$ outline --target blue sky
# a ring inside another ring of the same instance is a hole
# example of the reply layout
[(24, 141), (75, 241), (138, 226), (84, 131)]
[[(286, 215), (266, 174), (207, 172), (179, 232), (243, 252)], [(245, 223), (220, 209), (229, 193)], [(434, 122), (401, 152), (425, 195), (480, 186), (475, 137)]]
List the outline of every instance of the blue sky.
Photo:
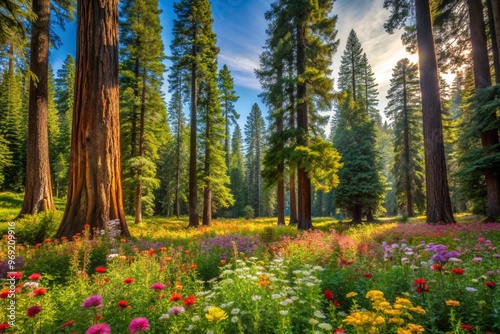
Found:
[[(238, 123), (243, 126), (253, 103), (258, 103), (263, 113), (267, 116), (267, 109), (258, 96), (260, 92), (260, 85), (254, 74), (254, 70), (259, 64), (259, 57), (266, 39), (266, 33), (267, 23), (264, 18), (264, 13), (269, 9), (271, 0), (212, 0), (212, 8), (214, 20), (214, 30), (217, 35), (217, 44), (220, 49), (219, 60), (220, 67), (227, 63), (235, 82), (235, 89), (240, 99), (236, 104), (236, 108), (241, 117)], [(355, 30), (360, 40), (375, 74), (379, 90), (379, 108), (382, 112), (386, 104), (386, 95), (393, 68), (399, 59), (407, 57), (413, 62), (417, 62), (417, 56), (407, 54), (401, 43), (400, 32), (390, 36), (384, 31), (383, 26), (389, 12), (383, 8), (383, 0), (337, 0), (334, 5), (333, 14), (338, 15), (337, 29), (340, 40), (339, 48), (333, 59), (333, 79), (337, 78), (340, 58), (344, 50), (347, 37), (351, 29)], [(76, 32), (74, 24), (69, 24), (65, 32), (61, 33), (61, 38), (64, 44), (60, 49), (51, 51), (51, 62), (55, 71), (60, 68), (64, 59), (68, 53), (75, 54)], [(161, 20), (163, 28), (163, 41), (166, 48), (165, 52), (168, 56), (174, 15), (173, 10), (173, 0), (159, 0), (162, 11)], [(169, 89), (165, 85), (165, 92)], [(168, 101), (168, 92), (165, 97)]]

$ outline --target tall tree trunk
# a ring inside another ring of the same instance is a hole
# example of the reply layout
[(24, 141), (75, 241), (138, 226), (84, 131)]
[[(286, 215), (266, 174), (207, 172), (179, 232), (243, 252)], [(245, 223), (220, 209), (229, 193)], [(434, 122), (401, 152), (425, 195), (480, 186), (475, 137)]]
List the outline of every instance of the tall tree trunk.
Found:
[(92, 231), (103, 229), (106, 221), (119, 219), (122, 236), (130, 236), (124, 215), (121, 181), (120, 147), (118, 60), (118, 0), (109, 0), (104, 2), (99, 0), (78, 0), (78, 28), (75, 89), (68, 195), (64, 215), (57, 233), (58, 237), (65, 236), (70, 237), (83, 230), (87, 223)]
[(33, 0), (32, 6), (37, 18), (32, 24), (32, 32), (30, 50), (30, 70), (37, 78), (38, 82), (30, 80), (28, 116), (27, 159), (26, 174), (26, 184), (23, 205), (19, 216), (55, 209), (53, 200), (49, 161), (48, 124), (48, 86), (49, 50), (50, 0)]
[(423, 125), (425, 158), (427, 215), (426, 222), (430, 224), (445, 223), (454, 223), (448, 186), (441, 115), (440, 92), (437, 65), (429, 4), (429, 0), (415, 0), (417, 35), (417, 40), (419, 60), (420, 81), (422, 100)]
[[(496, 36), (500, 33), (500, 8), (498, 5), (498, 0), (488, 0), (486, 1), (488, 12), (488, 25), (490, 34), (490, 38), (492, 47), (493, 61), (494, 66), (495, 82), (500, 84), (500, 51), (498, 43), (500, 38)], [(495, 27), (495, 15), (498, 19), (498, 27)], [(495, 2), (496, 9), (497, 13), (494, 12), (493, 6), (493, 2)]]
[(226, 169), (229, 174), (230, 168), (230, 136), (229, 127), (230, 129), (229, 122), (229, 110), (227, 103), (228, 104), (226, 101), (224, 113), (225, 113), (225, 141), (224, 145), (225, 155)]
[[(139, 140), (138, 157), (142, 159), (144, 155), (145, 128), (146, 98), (146, 69), (143, 69), (142, 87), (141, 102), (140, 118), (139, 131)], [(135, 201), (135, 224), (142, 222), (142, 198), (143, 184), (142, 180), (143, 168), (139, 167), (137, 171), (137, 175), (138, 181), (136, 188)]]
[[(212, 192), (210, 179), (211, 177), (211, 149), (210, 151), (208, 139), (205, 144), (205, 169), (204, 173), (205, 175), (204, 200), (202, 222), (203, 226), (210, 226), (212, 217)], [(207, 114), (206, 120), (207, 119), (205, 127), (205, 135), (207, 139), (210, 138), (211, 126), (210, 119)]]
[[(197, 191), (197, 118), (197, 74), (198, 68), (197, 64), (193, 61), (191, 72), (191, 117), (190, 140), (189, 184), (189, 227), (198, 227), (199, 223), (198, 208)], [(192, 54), (195, 59), (197, 55), (196, 48), (194, 46), (193, 48)]]
[[(298, 175), (298, 230), (307, 230), (313, 228), (311, 217), (311, 184), (308, 173), (302, 165), (302, 161), (299, 160), (297, 169)], [(307, 90), (306, 81), (299, 81), (297, 88), (297, 129), (299, 133), (297, 143), (301, 146), (309, 146), (308, 137), (308, 109)], [(297, 75), (300, 79), (305, 73), (306, 69), (306, 55), (305, 28), (299, 25), (297, 27)]]
[(413, 217), (415, 215), (414, 210), (413, 197), (411, 183), (411, 170), (410, 166), (411, 162), (410, 155), (410, 126), (408, 116), (407, 94), (406, 71), (406, 65), (403, 65), (403, 71), (402, 75), (403, 79), (403, 102), (404, 124), (404, 130), (405, 168), (406, 208), (406, 212), (409, 217)]
[[(473, 66), (474, 70), (474, 80), (476, 89), (481, 89), (491, 86), (491, 78), (488, 55), (485, 27), (483, 15), (483, 9), (481, 0), (468, 0), (469, 16), (469, 24), (471, 37)], [(492, 168), (485, 171), (487, 194), (487, 220), (491, 221), (495, 221), (500, 218), (500, 175), (497, 168)], [(494, 129), (481, 132), (481, 139), (482, 145), (490, 154), (499, 151), (493, 146), (498, 146), (499, 140), (498, 130)], [(492, 124), (498, 120), (495, 112), (490, 114), (488, 123)]]
[(178, 219), (180, 216), (180, 190), (181, 186), (180, 175), (181, 174), (180, 167), (180, 158), (181, 160), (180, 153), (181, 146), (182, 124), (182, 98), (179, 98), (179, 104), (177, 108), (177, 132), (176, 134), (177, 138), (176, 143), (177, 141), (176, 150), (176, 188), (175, 192), (176, 202), (176, 213)]
[(256, 128), (256, 172), (257, 196), (257, 217), (261, 217), (261, 210), (262, 204), (261, 205), (262, 200), (261, 197), (262, 192), (261, 185), (261, 174), (260, 176), (261, 170), (261, 145), (260, 138), (261, 134), (258, 128)]
[(361, 223), (362, 219), (362, 208), (360, 204), (354, 204), (352, 208), (352, 223)]
[(290, 166), (290, 173), (289, 178), (290, 186), (289, 184), (290, 190), (290, 220), (289, 225), (297, 225), (298, 223), (297, 210), (297, 203), (296, 182), (296, 166), (291, 165), (293, 166)]
[[(277, 211), (278, 225), (285, 225), (285, 216), (284, 212), (285, 208), (285, 201), (284, 168), (284, 162), (281, 158), (277, 168)], [(276, 123), (277, 133), (278, 137), (281, 137), (284, 130), (283, 109), (283, 100), (281, 99), (277, 106), (278, 112), (276, 118)], [(283, 75), (283, 66), (279, 66), (277, 69), (277, 81), (281, 83)], [(282, 151), (284, 147), (281, 140), (279, 143), (278, 151)]]

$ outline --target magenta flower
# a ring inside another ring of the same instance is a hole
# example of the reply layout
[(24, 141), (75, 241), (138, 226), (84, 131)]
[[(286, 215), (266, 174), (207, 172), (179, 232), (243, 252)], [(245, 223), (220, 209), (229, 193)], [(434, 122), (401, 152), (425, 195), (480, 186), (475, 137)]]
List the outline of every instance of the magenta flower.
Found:
[(482, 262), (482, 258), (478, 257), (474, 257), (473, 260), (473, 262)]
[(26, 314), (29, 317), (34, 318), (37, 314), (41, 312), (41, 307), (37, 305), (36, 305), (28, 308)]
[(185, 311), (184, 307), (176, 306), (174, 306), (168, 310), (168, 314), (171, 315), (177, 315), (181, 313), (185, 312)]
[(102, 301), (102, 297), (99, 295), (91, 295), (90, 297), (86, 299), (82, 305), (85, 308), (95, 307), (99, 307), (101, 305)]
[(149, 323), (147, 319), (148, 318), (139, 317), (132, 320), (128, 327), (131, 334), (135, 334), (135, 333), (144, 331), (149, 329), (150, 327)]
[(159, 283), (155, 283), (153, 284), (152, 284), (150, 288), (156, 291), (160, 291), (165, 289), (165, 286), (163, 284)]
[(485, 238), (478, 238), (477, 242), (478, 241), (480, 243), (484, 243), (485, 242)]
[(103, 323), (101, 324), (96, 324), (88, 328), (88, 330), (84, 333), (87, 334), (110, 334), (111, 330), (110, 325)]

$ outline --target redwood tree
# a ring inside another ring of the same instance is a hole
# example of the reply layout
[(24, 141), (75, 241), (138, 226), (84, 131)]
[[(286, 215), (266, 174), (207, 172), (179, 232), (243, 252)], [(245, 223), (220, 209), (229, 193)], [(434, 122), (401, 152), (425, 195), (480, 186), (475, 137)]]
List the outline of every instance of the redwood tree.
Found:
[(32, 6), (37, 18), (32, 24), (30, 52), (30, 69), (36, 79), (32, 77), (30, 82), (28, 117), (27, 155), (26, 178), (26, 185), (23, 204), (19, 217), (26, 214), (35, 214), (42, 211), (53, 210), (54, 206), (50, 172), (48, 138), (48, 90), (49, 46), (50, 8), (51, 0), (34, 0)]
[(129, 236), (123, 206), (121, 182), (119, 109), (118, 56), (118, 0), (78, 0), (78, 25), (75, 94), (73, 115), (68, 199), (62, 221), (56, 236), (71, 236), (83, 230), (85, 225), (89, 225), (91, 229), (103, 229), (106, 221), (119, 219), (122, 236)]

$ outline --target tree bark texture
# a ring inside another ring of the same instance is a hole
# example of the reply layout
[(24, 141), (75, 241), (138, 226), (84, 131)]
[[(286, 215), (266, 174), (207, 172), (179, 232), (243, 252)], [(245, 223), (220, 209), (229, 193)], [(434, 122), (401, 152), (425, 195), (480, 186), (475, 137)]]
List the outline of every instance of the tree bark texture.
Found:
[[(144, 155), (145, 133), (145, 125), (146, 103), (146, 71), (147, 70), (143, 69), (142, 85), (141, 102), (139, 132), (139, 144), (138, 157), (142, 158)], [(142, 222), (142, 200), (143, 184), (142, 180), (143, 168), (139, 167), (137, 171), (138, 183), (136, 187), (135, 202), (135, 224)]]
[[(298, 230), (307, 230), (312, 228), (311, 211), (311, 184), (308, 173), (302, 165), (301, 161), (299, 161), (297, 170), (298, 176)], [(298, 137), (297, 144), (303, 146), (308, 146), (308, 109), (307, 90), (306, 81), (299, 81), (297, 88), (297, 121)], [(305, 27), (298, 25), (297, 30), (297, 74), (299, 78), (304, 75), (306, 68), (306, 56)]]
[(452, 211), (447, 180), (447, 175), (442, 128), (440, 93), (437, 65), (429, 4), (429, 0), (415, 0), (417, 35), (417, 40), (419, 59), (420, 83), (422, 98), (422, 103), (426, 182), (427, 223), (431, 224), (455, 222)]
[(404, 136), (405, 158), (405, 172), (406, 212), (409, 217), (413, 217), (415, 215), (414, 210), (413, 197), (411, 183), (411, 170), (410, 166), (411, 162), (410, 155), (410, 135), (407, 100), (406, 65), (403, 65), (403, 70), (402, 74), (403, 80), (403, 100), (404, 126)]
[(48, 84), (49, 50), (50, 0), (33, 0), (33, 11), (38, 17), (32, 24), (30, 64), (30, 69), (37, 79), (30, 79), (28, 118), (26, 184), (23, 205), (19, 216), (41, 212), (54, 209), (50, 171), (48, 139)]
[[(199, 222), (197, 192), (197, 125), (197, 73), (198, 69), (196, 63), (193, 62), (191, 72), (191, 98), (190, 143), (189, 179), (189, 227), (199, 227)], [(193, 46), (193, 56), (196, 57), (196, 51)]]
[(68, 197), (65, 212), (57, 235), (70, 237), (83, 230), (87, 223), (92, 231), (104, 229), (106, 221), (119, 219), (122, 236), (129, 236), (124, 213), (121, 180), (119, 105), (118, 60), (118, 0), (79, 0), (78, 5), (78, 24), (75, 92), (73, 116)]
[[(285, 216), (284, 212), (285, 208), (285, 199), (284, 170), (284, 161), (280, 160), (277, 167), (277, 175), (278, 179), (277, 184), (277, 211), (278, 225), (285, 225)], [(276, 122), (277, 134), (280, 138), (284, 130), (283, 109), (283, 101), (281, 100), (277, 107), (278, 113), (276, 117)], [(279, 66), (277, 69), (277, 81), (282, 83), (283, 71), (283, 66)], [(284, 147), (281, 140), (277, 151), (282, 151)]]
[[(469, 16), (469, 24), (471, 36), (472, 54), (475, 88), (480, 89), (491, 86), (491, 77), (488, 54), (482, 3), (481, 0), (468, 0)], [(485, 171), (487, 194), (487, 220), (494, 221), (500, 217), (500, 174), (497, 169), (492, 168)], [(492, 148), (494, 145), (498, 146), (499, 140), (498, 130), (494, 129), (481, 132), (481, 138), (482, 146), (490, 152), (497, 152), (498, 148)], [(491, 113), (489, 123), (496, 122), (497, 118), (496, 113)]]

